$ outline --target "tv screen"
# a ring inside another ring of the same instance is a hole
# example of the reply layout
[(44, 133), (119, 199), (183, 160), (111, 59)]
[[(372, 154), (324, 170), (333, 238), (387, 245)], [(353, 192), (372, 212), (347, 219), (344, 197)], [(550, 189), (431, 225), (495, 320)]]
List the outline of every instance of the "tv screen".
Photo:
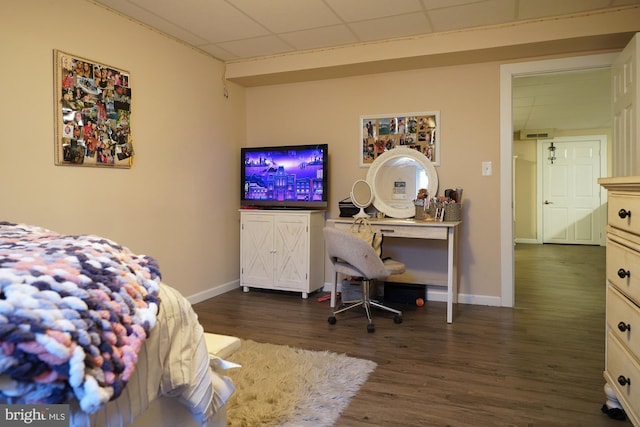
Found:
[(279, 208), (321, 209), (327, 208), (328, 144), (315, 144), (313, 145), (302, 145), (267, 147), (246, 147), (241, 149), (241, 206), (246, 207)]

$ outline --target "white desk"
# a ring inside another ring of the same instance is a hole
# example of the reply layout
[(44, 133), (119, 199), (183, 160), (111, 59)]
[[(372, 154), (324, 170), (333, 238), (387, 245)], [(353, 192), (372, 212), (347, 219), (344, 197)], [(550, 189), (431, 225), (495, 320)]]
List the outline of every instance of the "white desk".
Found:
[[(457, 231), (461, 221), (441, 222), (414, 220), (416, 219), (394, 219), (390, 218), (378, 219), (371, 218), (370, 222), (375, 230), (382, 233), (384, 237), (403, 238), (425, 239), (434, 240), (447, 240), (447, 322), (452, 324), (453, 316), (452, 311), (453, 303), (457, 303), (458, 271), (458, 235)], [(328, 226), (333, 226), (337, 228), (348, 230), (353, 222), (353, 218), (334, 218), (327, 220)]]

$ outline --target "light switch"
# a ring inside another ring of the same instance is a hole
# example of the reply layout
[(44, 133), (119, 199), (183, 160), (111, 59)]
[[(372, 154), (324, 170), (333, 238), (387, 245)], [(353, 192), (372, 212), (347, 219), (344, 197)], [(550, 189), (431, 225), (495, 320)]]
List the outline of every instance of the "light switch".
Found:
[(491, 176), (492, 174), (492, 162), (490, 161), (483, 161), (482, 164), (482, 176)]

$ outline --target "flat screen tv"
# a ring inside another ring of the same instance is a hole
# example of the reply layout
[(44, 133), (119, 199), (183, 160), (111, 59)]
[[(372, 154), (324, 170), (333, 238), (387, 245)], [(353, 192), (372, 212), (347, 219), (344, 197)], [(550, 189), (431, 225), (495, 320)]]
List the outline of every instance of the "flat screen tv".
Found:
[(292, 208), (305, 209), (326, 209), (328, 205), (327, 197), (328, 159), (328, 144), (315, 144), (313, 145), (301, 145), (262, 147), (246, 147), (241, 149), (241, 207), (248, 207), (282, 209)]

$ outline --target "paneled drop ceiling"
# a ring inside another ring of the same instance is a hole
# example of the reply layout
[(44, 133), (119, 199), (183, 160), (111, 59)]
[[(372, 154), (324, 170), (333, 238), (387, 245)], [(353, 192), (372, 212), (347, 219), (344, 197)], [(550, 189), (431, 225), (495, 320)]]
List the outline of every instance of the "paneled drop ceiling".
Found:
[(607, 128), (611, 126), (611, 74), (610, 69), (601, 69), (577, 72), (549, 74), (515, 78), (512, 85), (513, 105), (513, 129), (518, 130), (531, 130), (554, 129), (558, 130)]
[(587, 12), (640, 4), (640, 0), (178, 0), (96, 0), (94, 1), (204, 51), (223, 61), (232, 61), (309, 50), (435, 33)]
[[(88, 0), (101, 5), (225, 62), (230, 62), (309, 50), (321, 49), (485, 26), (510, 23), (640, 4), (640, 0), (179, 0)], [(610, 86), (608, 69), (572, 74), (523, 77), (514, 80), (514, 129), (540, 129), (545, 128), (574, 129), (610, 126)]]

